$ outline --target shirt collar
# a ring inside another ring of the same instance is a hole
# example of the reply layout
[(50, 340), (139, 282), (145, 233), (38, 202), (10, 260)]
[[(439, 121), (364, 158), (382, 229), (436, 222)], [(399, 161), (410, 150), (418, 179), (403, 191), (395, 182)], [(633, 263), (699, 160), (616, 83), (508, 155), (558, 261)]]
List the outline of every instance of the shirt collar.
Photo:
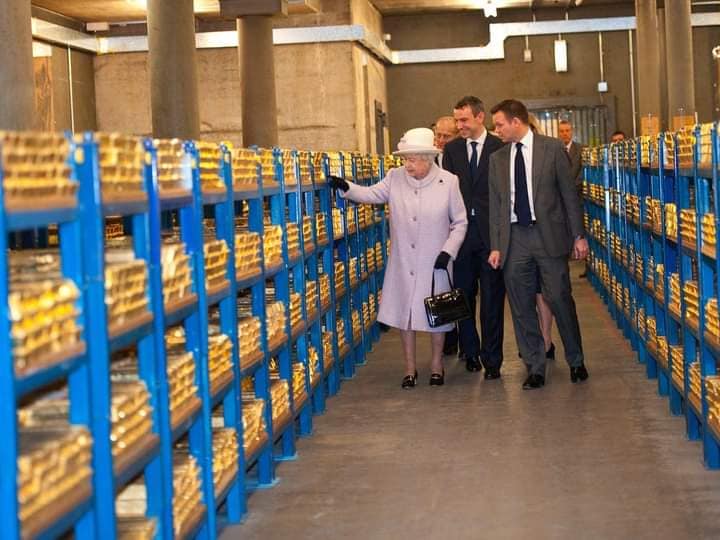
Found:
[(532, 147), (534, 139), (534, 134), (532, 130), (533, 129), (528, 129), (528, 131), (526, 135), (519, 141), (525, 147), (532, 149)]
[(570, 151), (570, 150), (572, 146), (573, 142), (572, 140), (566, 145), (565, 145), (567, 150)]
[(487, 137), (487, 130), (485, 129), (481, 135), (477, 138), (475, 139), (471, 138), (467, 138), (466, 141), (466, 145), (469, 146), (471, 142), (477, 142), (479, 146), (483, 145)]

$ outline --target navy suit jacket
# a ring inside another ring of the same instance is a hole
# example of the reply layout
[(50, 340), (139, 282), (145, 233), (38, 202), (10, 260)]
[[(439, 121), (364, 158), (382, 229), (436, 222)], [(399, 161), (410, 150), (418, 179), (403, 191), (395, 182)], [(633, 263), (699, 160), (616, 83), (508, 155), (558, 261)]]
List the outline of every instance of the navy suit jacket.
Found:
[[(479, 158), (479, 164), (475, 178), (471, 178), (466, 139), (461, 137), (448, 142), (444, 148), (443, 159), (443, 168), (457, 176), (460, 181), (460, 188), (466, 208), (470, 227), (474, 225), (479, 228), (481, 238), (487, 249), (490, 249), (489, 216), (489, 169), (490, 155), (505, 145), (499, 138), (488, 133)], [(474, 210), (475, 216), (474, 220), (471, 216)]]

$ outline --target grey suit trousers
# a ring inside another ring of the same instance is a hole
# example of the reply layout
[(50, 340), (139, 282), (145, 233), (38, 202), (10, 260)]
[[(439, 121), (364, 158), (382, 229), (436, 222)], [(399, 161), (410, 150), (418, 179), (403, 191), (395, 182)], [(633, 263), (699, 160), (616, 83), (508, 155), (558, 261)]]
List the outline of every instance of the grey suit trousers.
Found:
[(530, 374), (544, 375), (546, 362), (544, 344), (536, 309), (537, 272), (540, 272), (543, 295), (551, 307), (563, 344), (567, 361), (570, 367), (580, 366), (584, 361), (580, 330), (574, 300), (572, 296), (567, 256), (557, 257), (549, 257), (545, 249), (539, 230), (535, 226), (524, 227), (513, 223), (511, 227), (509, 252), (504, 267), (504, 276), (518, 347), (523, 359), (527, 365)]

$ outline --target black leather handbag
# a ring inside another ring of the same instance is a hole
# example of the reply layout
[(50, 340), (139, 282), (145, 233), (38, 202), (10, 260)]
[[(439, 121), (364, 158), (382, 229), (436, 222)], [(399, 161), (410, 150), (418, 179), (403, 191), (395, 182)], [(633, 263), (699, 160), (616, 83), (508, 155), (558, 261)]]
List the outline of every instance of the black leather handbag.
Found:
[(431, 296), (424, 299), (424, 303), (429, 325), (433, 328), (471, 318), (471, 311), (466, 297), (463, 290), (454, 288), (449, 272), (446, 268), (445, 271), (448, 276), (448, 280), (451, 290), (447, 292), (435, 295), (435, 271), (433, 271), (431, 290)]

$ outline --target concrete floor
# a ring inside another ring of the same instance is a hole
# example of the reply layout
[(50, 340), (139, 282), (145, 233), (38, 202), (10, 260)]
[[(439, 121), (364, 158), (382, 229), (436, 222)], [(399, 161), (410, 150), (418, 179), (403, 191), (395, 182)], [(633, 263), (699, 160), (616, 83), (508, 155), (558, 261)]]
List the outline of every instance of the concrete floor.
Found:
[(343, 384), (340, 394), (328, 401), (328, 413), (314, 419), (314, 436), (298, 441), (298, 461), (279, 464), (277, 472), (280, 482), (275, 488), (251, 494), (245, 523), (224, 530), (221, 539), (516, 539), (720, 539), (720, 475), (703, 469), (701, 444), (685, 440), (683, 419), (670, 416), (666, 399), (657, 396), (656, 381), (648, 381), (629, 346), (616, 329), (604, 306), (585, 281), (576, 280), (575, 291), (591, 379), (584, 385), (572, 385), (562, 356), (549, 368), (546, 388), (529, 392), (520, 389), (526, 371), (517, 356), (509, 317), (506, 325), (505, 364), (501, 381), (484, 381), (481, 375), (469, 373), (456, 359), (446, 359), (446, 385), (440, 388), (428, 388), (429, 338), (419, 342), (420, 385), (410, 392), (399, 389), (403, 371), (398, 333), (386, 334), (354, 380)]

